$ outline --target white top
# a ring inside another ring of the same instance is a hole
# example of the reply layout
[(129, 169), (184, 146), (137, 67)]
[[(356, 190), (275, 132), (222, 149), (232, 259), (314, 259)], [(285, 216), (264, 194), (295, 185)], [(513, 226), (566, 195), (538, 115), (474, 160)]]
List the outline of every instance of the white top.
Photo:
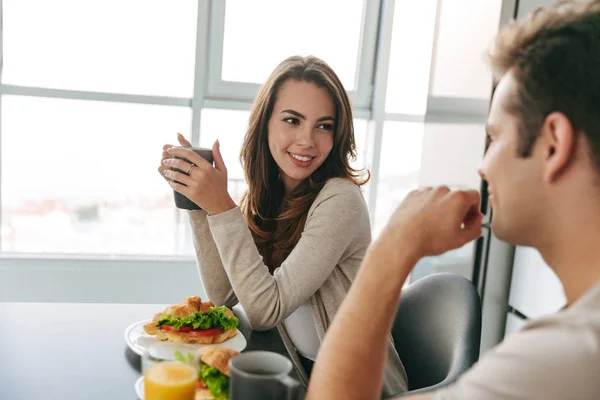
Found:
[(526, 400), (533, 399), (556, 400), (595, 400), (600, 398), (600, 281), (571, 306), (552, 315), (529, 322), (519, 331), (511, 335), (494, 349), (487, 352), (471, 370), (466, 373), (455, 383), (442, 389), (432, 397), (437, 400), (485, 399), (490, 400)]
[(288, 334), (298, 352), (304, 357), (315, 362), (318, 350), (320, 345), (320, 341), (317, 334), (316, 326), (314, 321), (310, 302), (305, 302), (298, 307), (295, 311), (284, 320), (284, 324)]

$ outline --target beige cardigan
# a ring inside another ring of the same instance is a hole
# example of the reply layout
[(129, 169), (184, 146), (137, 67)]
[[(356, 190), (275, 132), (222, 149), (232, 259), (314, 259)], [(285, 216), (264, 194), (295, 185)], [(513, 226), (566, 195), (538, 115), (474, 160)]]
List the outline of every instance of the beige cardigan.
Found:
[[(304, 230), (298, 243), (291, 253), (278, 269), (271, 275), (256, 247), (253, 238), (239, 207), (218, 215), (210, 216), (204, 211), (190, 211), (190, 216), (198, 264), (203, 285), (211, 301), (233, 307), (238, 301), (246, 312), (251, 329), (266, 330), (278, 326), (288, 350), (294, 348), (281, 322), (306, 301), (310, 301), (318, 336), (322, 342), (326, 331), (345, 297), (358, 270), (371, 240), (371, 230), (367, 207), (359, 187), (348, 180), (336, 178), (328, 181), (316, 198), (310, 209)], [(383, 394), (394, 394), (407, 391), (407, 377), (403, 366), (394, 348), (390, 334), (390, 346), (384, 380)], [(293, 360), (297, 360), (295, 352), (289, 352)]]

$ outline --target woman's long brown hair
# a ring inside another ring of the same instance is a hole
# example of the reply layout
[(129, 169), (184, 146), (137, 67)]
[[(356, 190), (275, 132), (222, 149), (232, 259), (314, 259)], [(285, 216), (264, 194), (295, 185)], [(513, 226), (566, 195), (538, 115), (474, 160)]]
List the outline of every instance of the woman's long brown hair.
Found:
[[(306, 57), (292, 56), (279, 64), (259, 91), (250, 116), (248, 130), (245, 137), (240, 156), (249, 188), (241, 200), (241, 208), (252, 234), (258, 249), (271, 273), (286, 259), (298, 242), (303, 231), (310, 207), (320, 191), (328, 180), (336, 177), (348, 179), (360, 186), (368, 182), (369, 174), (351, 167), (350, 162), (356, 160), (356, 151), (351, 104), (347, 94), (335, 72), (324, 61), (312, 56)], [(284, 187), (279, 175), (279, 169), (270, 152), (268, 142), (268, 125), (279, 90), (283, 83), (290, 79), (301, 82), (308, 82), (327, 90), (333, 100), (336, 109), (333, 147), (329, 155), (320, 167), (286, 197)]]

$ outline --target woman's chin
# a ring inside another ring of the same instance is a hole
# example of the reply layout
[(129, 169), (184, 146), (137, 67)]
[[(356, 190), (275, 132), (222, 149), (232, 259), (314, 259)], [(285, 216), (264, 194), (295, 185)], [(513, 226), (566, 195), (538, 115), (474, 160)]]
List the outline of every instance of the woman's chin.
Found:
[(299, 173), (296, 171), (286, 171), (284, 170), (282, 175), (282, 179), (286, 182), (294, 186), (294, 187), (306, 179), (310, 176), (310, 173)]

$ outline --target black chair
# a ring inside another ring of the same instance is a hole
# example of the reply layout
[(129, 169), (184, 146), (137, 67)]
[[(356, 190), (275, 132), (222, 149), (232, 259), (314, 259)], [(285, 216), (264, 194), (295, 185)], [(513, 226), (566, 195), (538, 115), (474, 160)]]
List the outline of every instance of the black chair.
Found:
[(481, 302), (477, 291), (472, 282), (459, 275), (447, 273), (438, 273), (421, 278), (403, 290), (399, 309), (392, 330), (395, 346), (405, 367), (408, 378), (409, 391), (400, 397), (434, 390), (450, 384), (475, 363), (479, 359), (481, 328)]

